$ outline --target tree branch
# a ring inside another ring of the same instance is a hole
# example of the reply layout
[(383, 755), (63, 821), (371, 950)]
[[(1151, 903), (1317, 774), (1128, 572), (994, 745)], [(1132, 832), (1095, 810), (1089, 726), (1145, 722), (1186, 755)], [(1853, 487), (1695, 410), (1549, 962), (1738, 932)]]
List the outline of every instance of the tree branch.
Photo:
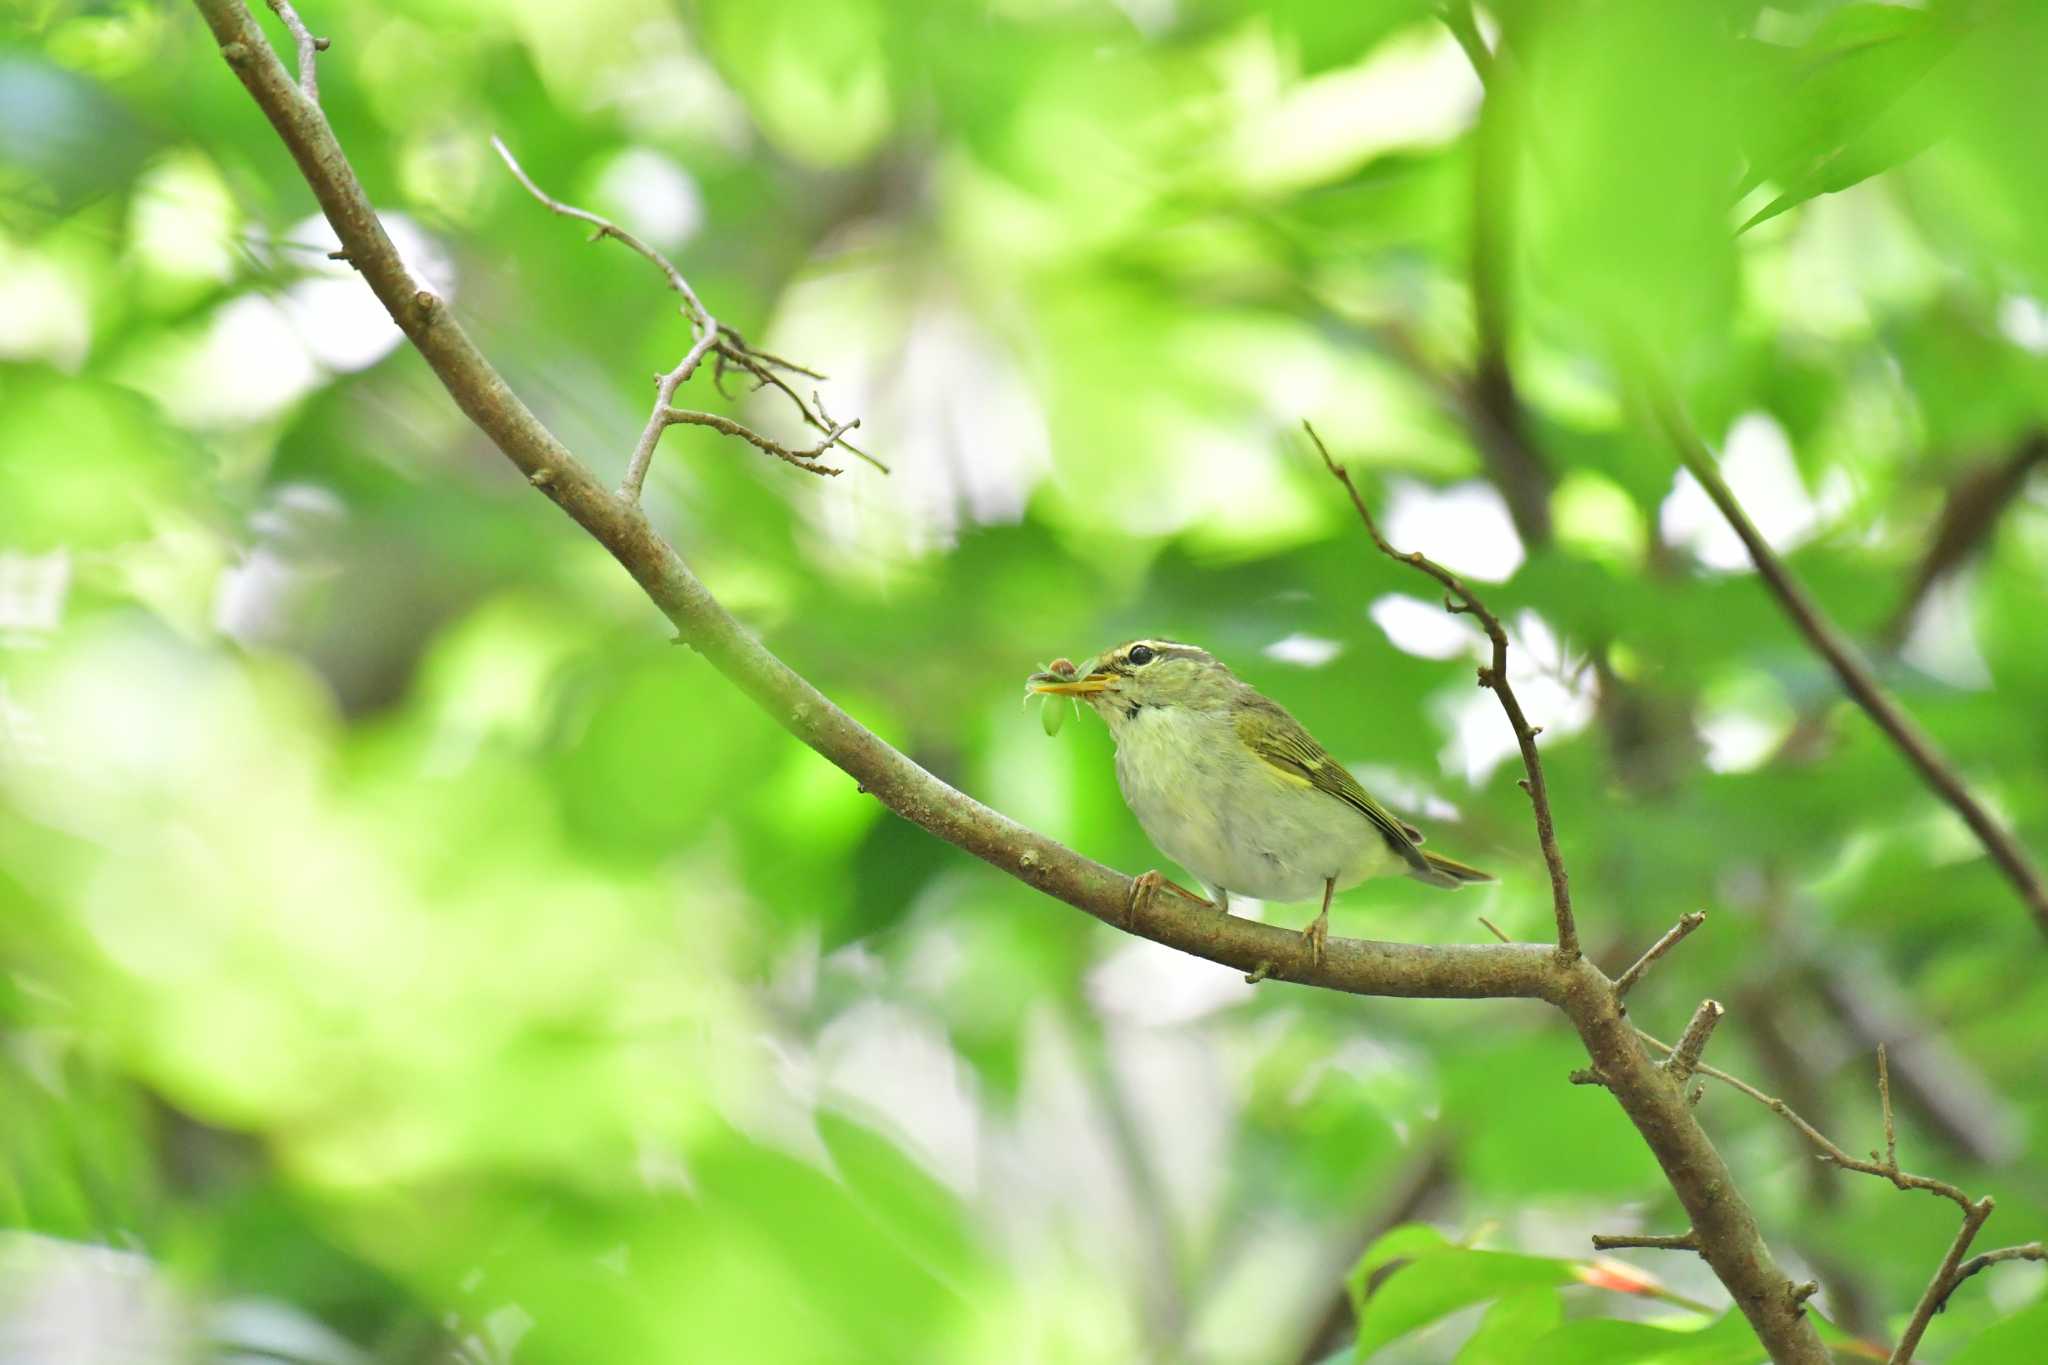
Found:
[(1835, 671), (1844, 688), (1917, 769), (1926, 783), (1964, 819), (2024, 901), (2044, 934), (2048, 934), (2048, 885), (2013, 835), (1982, 804), (1935, 743), (1883, 688), (1858, 650), (1817, 605), (1757, 529), (1722, 478), (1707, 446), (1685, 421), (1669, 391), (1659, 388), (1651, 395), (1656, 414), (1684, 467), (1693, 475), (1746, 546), (1754, 566), (1799, 630)]
[(1318, 962), (1301, 934), (1235, 917), (1216, 915), (1163, 896), (1134, 901), (1133, 881), (1011, 821), (937, 779), (848, 716), (753, 638), (707, 591), (673, 547), (653, 531), (636, 502), (606, 490), (510, 390), (437, 297), (414, 281), (400, 260), (317, 105), (295, 88), (241, 0), (195, 0), (229, 64), (285, 143), (362, 276), (465, 413), (522, 472), (625, 567), (688, 643), (790, 732), (846, 772), (896, 813), (1052, 897), (1154, 941), (1245, 972), (1362, 994), (1448, 998), (1531, 998), (1557, 1005), (1573, 1021), (1599, 1074), (1655, 1155), (1697, 1230), (1702, 1252), (1775, 1361), (1822, 1365), (1827, 1354), (1801, 1308), (1802, 1292), (1779, 1272), (1730, 1173), (1687, 1104), (1640, 1046), (1606, 977), (1580, 954), (1531, 728), (1506, 683), (1504, 630), (1453, 576), (1415, 554), (1407, 561), (1432, 574), (1489, 628), (1495, 661), (1481, 676), (1503, 702), (1522, 748), (1558, 914), (1558, 946), (1496, 944), (1429, 946), (1332, 939)]
[(1960, 1276), (1960, 1265), (1977, 1233), (1993, 1211), (1995, 1203), (1988, 1196), (1977, 1203), (1965, 1205), (1963, 1220), (1956, 1236), (1921, 1297), (1887, 1365), (1908, 1365), (1937, 1309), (1945, 1301)]
[(1972, 1257), (1956, 1270), (1942, 1296), (1934, 1305), (1933, 1312), (1938, 1313), (1945, 1310), (1947, 1299), (1961, 1283), (1993, 1264), (2012, 1260), (2048, 1261), (2048, 1249), (2042, 1242), (2035, 1242), (2004, 1248)]
[(1439, 582), (1447, 591), (1445, 607), (1454, 614), (1472, 614), (1480, 623), (1492, 645), (1491, 663), (1478, 668), (1478, 684), (1493, 691), (1507, 716), (1518, 743), (1527, 776), (1521, 784), (1531, 799), (1539, 842), (1551, 880), (1559, 958), (1574, 961), (1580, 953), (1566, 870), (1556, 841), (1550, 803), (1535, 739), (1541, 728), (1530, 726), (1507, 677), (1507, 636), (1499, 619), (1478, 600), (1457, 575), (1418, 552), (1400, 552), (1384, 538), (1372, 513), (1344, 467), (1337, 464), (1311, 424), (1302, 423), (1329, 472), (1343, 485), (1374, 544), (1387, 557), (1409, 565)]
[[(1431, 576), (1447, 590), (1446, 610), (1478, 619), (1492, 646), (1491, 664), (1479, 670), (1480, 683), (1494, 690), (1517, 738), (1527, 776), (1520, 784), (1531, 799), (1538, 838), (1551, 879), (1558, 938), (1554, 959), (1573, 985), (1559, 1004), (1579, 1033), (1593, 1064), (1570, 1078), (1607, 1087), (1652, 1150), (1692, 1221), (1700, 1251), (1776, 1361), (1823, 1361), (1827, 1355), (1801, 1307), (1809, 1291), (1789, 1281), (1775, 1263), (1721, 1156), (1697, 1121), (1683, 1088), (1644, 1054), (1615, 985), (1580, 954), (1567, 874), (1556, 839), (1536, 738), (1507, 679), (1505, 631), (1498, 619), (1455, 574), (1417, 552), (1403, 553), (1388, 543), (1346, 469), (1336, 463), (1310, 423), (1303, 424), (1328, 470), (1344, 487), (1379, 552)], [(1701, 1048), (1713, 1020), (1699, 1031)], [(1716, 1021), (1721, 1007), (1709, 1001)]]
[(1704, 922), (1706, 917), (1704, 912), (1690, 912), (1681, 916), (1675, 926), (1662, 936), (1629, 968), (1615, 982), (1616, 997), (1624, 997), (1643, 976), (1654, 962), (1668, 952)]
[[(1996, 1205), (1989, 1196), (1974, 1201), (1960, 1187), (1941, 1179), (1904, 1172), (1897, 1162), (1895, 1125), (1890, 1103), (1888, 1069), (1883, 1048), (1878, 1049), (1878, 1084), (1886, 1147), (1883, 1158), (1873, 1151), (1867, 1161), (1852, 1156), (1779, 1099), (1768, 1095), (1731, 1074), (1697, 1063), (1693, 1070), (1728, 1085), (1780, 1115), (1819, 1150), (1820, 1159), (1843, 1169), (1878, 1177), (1903, 1190), (1922, 1190), (1957, 1204), (1963, 1215), (1959, 1231), (1917, 1304), (1907, 1328), (1890, 1357), (1888, 1365), (1908, 1365), (1929, 1323), (1961, 1281), (1999, 1260), (2043, 1259), (2039, 1242), (1991, 1253), (1963, 1265), (1964, 1255)], [(1679, 1050), (1637, 1029), (1644, 1042), (1676, 1059)]]
[(1834, 951), (1812, 954), (1797, 977), (1816, 994), (1821, 1005), (1866, 1048), (1886, 1044), (1888, 1065), (1903, 1100), (1948, 1144), (1976, 1163), (1998, 1166), (2018, 1157), (2020, 1121), (2009, 1105), (1912, 1005), (1884, 962), (1871, 955), (1847, 955)]
[(1595, 1234), (1590, 1238), (1594, 1250), (1637, 1249), (1656, 1249), (1698, 1252), (1700, 1248), (1695, 1234), (1689, 1231), (1678, 1235), (1617, 1235)]
[(1707, 999), (1698, 1007), (1680, 1040), (1664, 1065), (1667, 1073), (1676, 1084), (1683, 1085), (1697, 1072), (1704, 1048), (1725, 1012), (1724, 1008), (1717, 1000)]

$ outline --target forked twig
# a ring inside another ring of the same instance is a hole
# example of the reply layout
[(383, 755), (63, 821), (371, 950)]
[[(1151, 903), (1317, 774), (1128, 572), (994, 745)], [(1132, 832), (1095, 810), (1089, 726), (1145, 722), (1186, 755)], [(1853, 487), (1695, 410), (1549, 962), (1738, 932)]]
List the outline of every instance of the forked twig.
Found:
[[(676, 367), (655, 377), (656, 401), (630, 456), (618, 492), (627, 501), (638, 501), (660, 435), (671, 425), (686, 424), (706, 426), (737, 437), (801, 469), (824, 476), (841, 472), (815, 458), (837, 444), (886, 473), (888, 467), (842, 439), (859, 422), (832, 423), (814, 394), (815, 411), (778, 375), (778, 368), (822, 379), (816, 372), (750, 348), (740, 334), (719, 324), (675, 264), (662, 252), (605, 217), (561, 201), (540, 188), (525, 171), (500, 137), (493, 136), (490, 143), (524, 189), (550, 212), (592, 225), (594, 240), (613, 238), (657, 267), (683, 302), (679, 308), (692, 327), (693, 344)], [(788, 396), (806, 425), (824, 433), (824, 440), (808, 451), (795, 451), (733, 420), (674, 407), (675, 392), (695, 373), (707, 355), (716, 354), (720, 369), (728, 363), (757, 377), (757, 387), (771, 383)]]
[[(1990, 1196), (1975, 1200), (1952, 1182), (1902, 1171), (1897, 1162), (1895, 1123), (1890, 1103), (1888, 1070), (1882, 1047), (1879, 1051), (1879, 1088), (1886, 1147), (1883, 1157), (1874, 1151), (1867, 1161), (1852, 1156), (1780, 1100), (1731, 1075), (1700, 1062), (1693, 1070), (1730, 1086), (1780, 1115), (1818, 1149), (1819, 1158), (1842, 1169), (1878, 1177), (1903, 1190), (1922, 1190), (1954, 1203), (1962, 1212), (1962, 1223), (1920, 1299), (1887, 1365), (1908, 1365), (1934, 1315), (1942, 1309), (1961, 1281), (2000, 1261), (2048, 1259), (2048, 1254), (2038, 1242), (1987, 1253), (1964, 1262), (1971, 1244), (1996, 1207)], [(1653, 1048), (1674, 1055), (1676, 1049), (1639, 1029), (1636, 1033)]]

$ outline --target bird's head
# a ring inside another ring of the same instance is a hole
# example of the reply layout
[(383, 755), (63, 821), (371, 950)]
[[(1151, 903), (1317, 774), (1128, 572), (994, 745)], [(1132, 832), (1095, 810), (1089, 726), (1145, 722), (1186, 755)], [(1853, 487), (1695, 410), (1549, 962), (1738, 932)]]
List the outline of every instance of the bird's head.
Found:
[(1070, 672), (1057, 668), (1033, 674), (1026, 682), (1031, 693), (1074, 697), (1088, 703), (1114, 725), (1149, 707), (1224, 710), (1241, 685), (1227, 667), (1201, 648), (1176, 641), (1151, 638), (1134, 640), (1107, 650)]

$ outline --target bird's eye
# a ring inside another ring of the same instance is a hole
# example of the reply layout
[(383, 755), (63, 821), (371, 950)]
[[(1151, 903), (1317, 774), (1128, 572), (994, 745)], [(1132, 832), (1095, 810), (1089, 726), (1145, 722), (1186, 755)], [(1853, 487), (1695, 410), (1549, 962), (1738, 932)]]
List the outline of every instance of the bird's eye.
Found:
[(1152, 662), (1157, 653), (1149, 646), (1141, 644), (1132, 648), (1127, 654), (1128, 662), (1134, 666), (1142, 666)]

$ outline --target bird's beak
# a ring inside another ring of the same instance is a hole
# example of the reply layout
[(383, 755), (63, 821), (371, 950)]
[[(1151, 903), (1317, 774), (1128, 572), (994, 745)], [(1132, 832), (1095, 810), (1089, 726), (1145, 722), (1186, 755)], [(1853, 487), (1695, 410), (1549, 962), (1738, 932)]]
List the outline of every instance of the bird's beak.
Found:
[(1027, 690), (1033, 693), (1069, 696), (1085, 696), (1103, 691), (1110, 685), (1113, 675), (1105, 672), (1093, 672), (1079, 676), (1066, 676), (1050, 672), (1040, 672), (1032, 675), (1027, 681)]

